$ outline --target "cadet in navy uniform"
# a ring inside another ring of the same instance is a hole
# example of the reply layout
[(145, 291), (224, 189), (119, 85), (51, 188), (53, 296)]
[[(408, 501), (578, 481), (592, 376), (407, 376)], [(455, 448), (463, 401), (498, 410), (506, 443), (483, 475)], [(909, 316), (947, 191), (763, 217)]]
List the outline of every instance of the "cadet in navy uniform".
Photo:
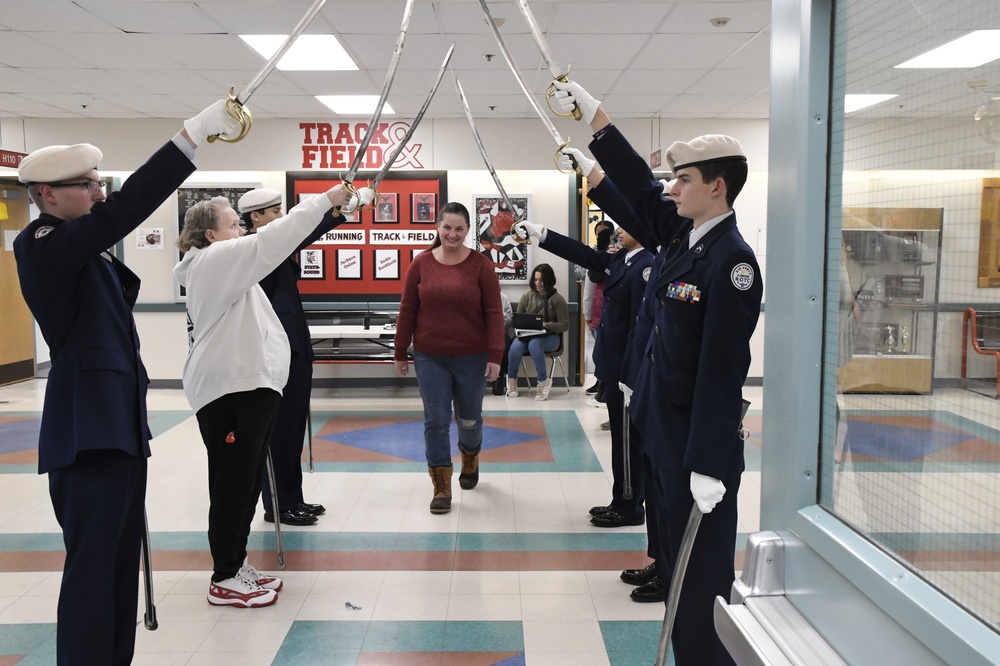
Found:
[[(309, 409), (314, 359), (309, 331), (297, 285), (299, 276), (298, 251), (307, 247), (337, 226), (344, 218), (334, 216), (332, 209), (325, 214), (319, 226), (306, 238), (293, 255), (281, 264), (259, 283), (276, 313), (289, 340), (291, 355), (288, 381), (284, 389), (270, 444), (281, 523), (291, 525), (310, 525), (317, 523), (317, 516), (326, 513), (323, 505), (305, 503), (302, 488), (301, 458)], [(239, 199), (238, 208), (249, 233), (253, 233), (274, 220), (283, 217), (281, 192), (275, 189), (259, 188), (246, 193)], [(262, 495), (265, 521), (272, 523), (275, 519), (268, 476), (264, 474)], [(362, 198), (371, 197), (370, 188), (361, 188)]]
[[(636, 212), (639, 224), (667, 250), (652, 289), (657, 301), (652, 303), (653, 327), (635, 383), (629, 411), (643, 433), (655, 469), (653, 487), (645, 490), (663, 499), (666, 553), (671, 569), (676, 559), (693, 501), (705, 515), (694, 546), (680, 599), (672, 641), (678, 666), (705, 666), (734, 663), (714, 631), (713, 608), (715, 596), (729, 597), (733, 580), (739, 482), (744, 468), (743, 443), (738, 434), (742, 405), (742, 388), (750, 365), (750, 340), (758, 320), (763, 289), (755, 256), (737, 229), (733, 203), (745, 183), (748, 173), (745, 153), (736, 138), (711, 134), (669, 146), (665, 161), (677, 179), (668, 199), (647, 165), (614, 126), (598, 102), (576, 82), (555, 82), (557, 102), (565, 111), (577, 104), (595, 133), (590, 149)], [(670, 250), (679, 238), (677, 251)]]
[(57, 663), (62, 664), (130, 664), (134, 650), (138, 592), (138, 575), (150, 433), (146, 413), (147, 375), (139, 354), (139, 341), (131, 310), (139, 292), (139, 277), (106, 251), (146, 220), (195, 171), (193, 150), (210, 135), (229, 132), (233, 123), (221, 100), (184, 123), (184, 128), (126, 180), (120, 191), (106, 197), (97, 169), (103, 156), (99, 149), (89, 144), (49, 146), (32, 152), (21, 163), (17, 175), (41, 213), (13, 242), (22, 293), (50, 350), (52, 364), (46, 387), (39, 440), (39, 473), (48, 473), (50, 497), (63, 534), (66, 556), (57, 611)]
[[(622, 242), (622, 249), (614, 253), (601, 252), (540, 225), (525, 221), (520, 224), (518, 235), (537, 238), (541, 247), (569, 261), (606, 275), (604, 282), (604, 297), (599, 334), (594, 349), (595, 375), (604, 388), (609, 417), (612, 446), (612, 470), (613, 474), (612, 503), (591, 509), (591, 523), (597, 527), (610, 528), (643, 524), (644, 520), (641, 439), (637, 436), (629, 440), (630, 450), (632, 496), (626, 500), (623, 490), (625, 481), (624, 458), (624, 430), (623, 425), (624, 397), (619, 385), (624, 358), (654, 256), (621, 227), (615, 232)], [(626, 204), (621, 209), (629, 210)]]

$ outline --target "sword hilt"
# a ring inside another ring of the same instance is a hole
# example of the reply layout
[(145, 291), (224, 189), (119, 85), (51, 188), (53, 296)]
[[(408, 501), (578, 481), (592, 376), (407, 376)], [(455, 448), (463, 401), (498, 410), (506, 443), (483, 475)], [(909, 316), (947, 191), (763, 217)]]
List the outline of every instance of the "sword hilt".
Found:
[(560, 145), (556, 150), (553, 158), (557, 169), (561, 173), (567, 174), (572, 173), (583, 175), (576, 159), (571, 155), (566, 155), (571, 162), (573, 169), (569, 171), (562, 170), (559, 166), (559, 158), (562, 153), (561, 151), (569, 145), (570, 137), (566, 137), (566, 142)]
[[(568, 117), (572, 116), (575, 120), (582, 120), (582, 112), (577, 104), (574, 103), (572, 111), (565, 113), (556, 110), (552, 105), (551, 98), (555, 95), (556, 89), (553, 82), (550, 82), (545, 93), (546, 102), (551, 112), (558, 117)], [(568, 81), (568, 69), (567, 73), (560, 76), (553, 80), (564, 83)]]
[(240, 141), (248, 135), (252, 125), (252, 115), (249, 109), (242, 103), (241, 103), (236, 95), (233, 87), (230, 87), (229, 96), (226, 102), (226, 109), (228, 114), (240, 125), (240, 129), (235, 135), (228, 137), (221, 135), (212, 135), (207, 138), (208, 143), (213, 143), (217, 140), (227, 143), (235, 143)]

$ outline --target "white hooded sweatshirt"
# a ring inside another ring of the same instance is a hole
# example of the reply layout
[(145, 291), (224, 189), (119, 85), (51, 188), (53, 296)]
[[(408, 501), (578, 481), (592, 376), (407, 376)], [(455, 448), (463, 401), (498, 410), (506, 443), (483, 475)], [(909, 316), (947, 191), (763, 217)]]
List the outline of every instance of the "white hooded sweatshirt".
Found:
[(291, 255), (304, 240), (320, 223), (324, 215), (332, 206), (328, 197), (323, 195), (307, 199), (290, 210), (286, 216), (273, 221), (254, 234), (214, 243), (204, 248), (192, 248), (174, 268), (174, 276), (186, 290), (190, 352), (183, 373), (183, 387), (192, 409), (197, 413), (202, 407), (227, 394), (269, 388), (280, 394), (287, 382), (290, 359), (290, 349), (286, 334), (268, 299), (257, 283)]

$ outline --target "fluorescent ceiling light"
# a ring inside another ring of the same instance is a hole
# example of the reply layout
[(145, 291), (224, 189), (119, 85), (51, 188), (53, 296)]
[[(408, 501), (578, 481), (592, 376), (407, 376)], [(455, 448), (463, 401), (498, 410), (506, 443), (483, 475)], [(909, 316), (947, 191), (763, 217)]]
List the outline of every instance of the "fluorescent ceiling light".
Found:
[(1000, 58), (1000, 30), (976, 30), (900, 64), (895, 68), (974, 68)]
[[(365, 115), (370, 116), (374, 111), (380, 95), (320, 95), (315, 98), (338, 115)], [(387, 100), (382, 110), (382, 114), (395, 114)]]
[(846, 94), (844, 102), (844, 113), (848, 114), (883, 102), (896, 97), (896, 94)]
[[(358, 66), (348, 54), (338, 40), (332, 35), (300, 35), (277, 65), (277, 69), (287, 71), (349, 71), (358, 70)], [(276, 53), (287, 37), (286, 35), (240, 35), (240, 38), (267, 60)]]

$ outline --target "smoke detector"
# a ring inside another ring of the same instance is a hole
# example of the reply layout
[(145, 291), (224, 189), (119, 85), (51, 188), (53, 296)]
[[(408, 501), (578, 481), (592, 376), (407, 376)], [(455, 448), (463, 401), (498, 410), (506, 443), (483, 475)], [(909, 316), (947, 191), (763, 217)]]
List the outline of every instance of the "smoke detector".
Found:
[(719, 28), (727, 26), (731, 22), (731, 18), (725, 17), (719, 17), (715, 18), (709, 19), (710, 24), (714, 27)]

